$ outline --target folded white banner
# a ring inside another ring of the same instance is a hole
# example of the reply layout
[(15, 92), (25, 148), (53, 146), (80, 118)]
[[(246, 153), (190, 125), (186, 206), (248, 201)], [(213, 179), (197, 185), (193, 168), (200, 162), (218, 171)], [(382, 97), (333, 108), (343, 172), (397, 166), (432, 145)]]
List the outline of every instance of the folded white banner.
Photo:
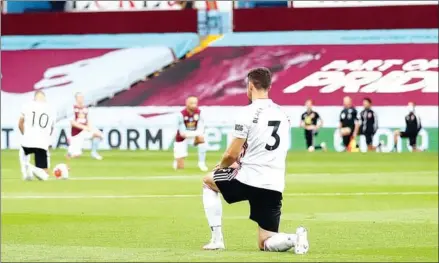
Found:
[[(1, 90), (2, 123), (16, 123), (18, 114), (19, 114), (22, 106), (32, 100), (34, 95), (34, 90), (42, 89), (46, 94), (47, 99), (57, 111), (59, 118), (73, 113), (74, 95), (77, 92), (82, 92), (85, 96), (87, 104), (93, 104), (100, 100), (111, 97), (116, 93), (127, 89), (133, 84), (143, 80), (149, 75), (157, 71), (174, 62), (174, 58), (173, 51), (167, 47), (139, 47), (135, 48), (122, 49), (110, 51), (104, 55), (87, 59), (76, 61), (71, 63), (48, 68), (41, 75), (40, 80), (35, 83), (32, 91), (21, 93), (11, 93)], [(12, 52), (23, 52), (21, 51), (9, 51)], [(7, 111), (7, 115), (3, 113)]]
[(130, 0), (108, 1), (96, 1), (66, 1), (65, 11), (72, 12), (94, 12), (117, 11), (136, 11), (159, 10), (179, 10), (183, 7), (176, 2), (178, 1), (134, 1)]

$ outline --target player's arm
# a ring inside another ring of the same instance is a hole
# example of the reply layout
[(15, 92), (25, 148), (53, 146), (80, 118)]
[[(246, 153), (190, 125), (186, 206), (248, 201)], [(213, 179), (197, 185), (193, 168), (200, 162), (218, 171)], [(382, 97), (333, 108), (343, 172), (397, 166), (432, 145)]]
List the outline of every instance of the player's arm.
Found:
[(179, 133), (181, 137), (186, 138), (188, 137), (186, 133), (187, 131), (184, 123), (183, 116), (180, 112), (177, 118), (178, 128), (177, 128)]
[(317, 130), (321, 128), (322, 126), (323, 128), (323, 120), (318, 113), (316, 113), (317, 115), (317, 124), (316, 128)]
[(374, 129), (374, 133), (376, 133), (378, 129), (378, 117), (376, 113), (375, 112), (373, 113), (374, 117), (374, 127), (373, 125)]
[(52, 113), (53, 117), (51, 125), (51, 130), (50, 135), (52, 135), (54, 130), (55, 125), (58, 119), (58, 115), (56, 111), (53, 111)]
[(317, 128), (317, 130), (321, 128), (322, 126), (323, 128), (323, 121), (320, 117), (317, 122), (316, 130)]
[(19, 119), (18, 124), (19, 129), (22, 135), (24, 134), (24, 115), (22, 114)]
[(198, 129), (194, 131), (187, 130), (185, 125), (184, 123), (183, 116), (181, 113), (178, 117), (178, 129), (180, 136), (182, 136), (184, 138), (193, 138), (202, 134), (200, 132)]
[(246, 140), (245, 138), (240, 138), (234, 137), (230, 145), (223, 155), (222, 159), (219, 165), (219, 168), (225, 168), (229, 167), (236, 162), (240, 154)]
[(363, 127), (364, 121), (364, 116), (363, 118), (364, 114), (364, 111), (360, 112), (359, 124), (361, 128), (362, 125)]
[(354, 124), (355, 124), (354, 128), (353, 137), (356, 137), (358, 134), (360, 126), (360, 123), (358, 118), (357, 113), (355, 110), (353, 114), (354, 116), (353, 115), (354, 119)]
[(341, 129), (342, 127), (342, 120), (341, 115), (340, 113), (339, 119), (339, 123), (338, 128)]
[(184, 124), (183, 117), (183, 116), (180, 112), (177, 116), (177, 127), (178, 133), (179, 133), (181, 137), (185, 138), (187, 137), (185, 133), (186, 132), (186, 128)]
[(360, 125), (358, 120), (356, 120), (355, 123), (354, 131), (353, 133), (353, 137), (356, 137), (357, 136), (359, 131)]
[(232, 142), (223, 155), (223, 156), (219, 165), (219, 168), (226, 168), (230, 166), (236, 162), (247, 139), (249, 131), (250, 124), (246, 122), (245, 114), (241, 118), (236, 121)]
[(305, 128), (305, 120), (304, 122), (305, 118), (305, 114), (302, 114), (300, 123), (300, 127)]
[(18, 122), (18, 127), (21, 134), (24, 135), (25, 130), (24, 127), (25, 117), (25, 113), (29, 111), (28, 108), (28, 106), (24, 105), (21, 110), (21, 112)]
[(201, 135), (204, 134), (205, 126), (204, 115), (200, 114), (199, 117), (199, 118), (196, 131), (200, 134), (197, 135)]
[(74, 127), (82, 130), (89, 130), (90, 128), (86, 125), (80, 123), (75, 120), (71, 120), (71, 124), (73, 128)]
[(422, 128), (421, 120), (419, 116), (419, 115), (416, 114), (415, 116), (417, 121), (417, 132), (419, 132)]

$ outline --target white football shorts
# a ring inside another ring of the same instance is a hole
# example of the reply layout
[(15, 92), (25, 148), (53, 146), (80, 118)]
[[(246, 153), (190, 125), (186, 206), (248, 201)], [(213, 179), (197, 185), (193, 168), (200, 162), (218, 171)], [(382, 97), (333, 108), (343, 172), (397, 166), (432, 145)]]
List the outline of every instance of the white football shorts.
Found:
[(185, 139), (184, 141), (180, 142), (174, 142), (174, 157), (175, 159), (184, 158), (188, 156), (188, 146), (190, 145), (194, 145), (194, 139)]
[(89, 131), (83, 131), (81, 132), (75, 136), (70, 137), (70, 141), (68, 149), (68, 153), (72, 156), (78, 156), (82, 154), (83, 145), (85, 140), (89, 140), (92, 139), (93, 135), (93, 132)]

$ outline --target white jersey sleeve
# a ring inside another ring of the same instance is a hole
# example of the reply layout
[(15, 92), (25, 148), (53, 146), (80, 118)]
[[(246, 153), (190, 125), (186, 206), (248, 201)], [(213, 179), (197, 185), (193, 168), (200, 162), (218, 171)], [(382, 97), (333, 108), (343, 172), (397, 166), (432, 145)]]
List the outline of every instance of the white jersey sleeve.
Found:
[(251, 108), (245, 108), (245, 109), (238, 117), (235, 122), (234, 133), (233, 131), (233, 136), (237, 138), (246, 139), (248, 136), (251, 125), (251, 120), (252, 116), (251, 115), (252, 113)]
[(199, 119), (197, 124), (197, 128), (196, 130), (197, 134), (204, 134), (205, 126), (204, 114), (200, 113), (199, 115)]
[(180, 113), (178, 113), (177, 118), (177, 123), (178, 131), (181, 133), (185, 133), (186, 131), (186, 127), (184, 123), (183, 115)]

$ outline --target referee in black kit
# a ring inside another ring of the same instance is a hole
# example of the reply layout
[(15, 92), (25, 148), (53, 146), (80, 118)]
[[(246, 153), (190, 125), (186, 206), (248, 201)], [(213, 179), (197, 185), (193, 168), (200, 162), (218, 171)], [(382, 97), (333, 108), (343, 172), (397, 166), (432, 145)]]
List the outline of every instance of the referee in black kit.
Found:
[(357, 114), (357, 110), (353, 107), (352, 103), (352, 99), (346, 95), (343, 99), (344, 108), (340, 114), (340, 122), (339, 126), (340, 130), (340, 134), (343, 140), (343, 144), (345, 147), (345, 151), (358, 151), (358, 148), (356, 144), (355, 139), (358, 134), (359, 128), (359, 122)]
[(314, 152), (314, 150), (321, 150), (326, 151), (326, 146), (325, 142), (320, 143), (319, 145), (315, 145), (314, 138), (318, 135), (318, 131), (323, 125), (323, 121), (320, 116), (317, 112), (313, 110), (313, 102), (310, 98), (305, 102), (306, 110), (303, 114), (302, 113), (300, 127), (304, 128), (306, 144), (307, 148), (309, 152)]
[(394, 151), (397, 151), (397, 147), (398, 139), (401, 138), (407, 138), (409, 139), (409, 143), (413, 150), (411, 151), (415, 152), (422, 151), (422, 149), (418, 149), (417, 146), (417, 137), (419, 133), (422, 128), (421, 120), (419, 116), (416, 114), (415, 109), (415, 103), (413, 102), (409, 102), (408, 105), (408, 113), (405, 117), (406, 127), (405, 131), (396, 130), (394, 133)]
[(364, 98), (363, 101), (364, 110), (360, 113), (360, 131), (359, 129), (360, 135), (361, 135), (365, 137), (368, 150), (369, 151), (373, 151), (380, 150), (381, 148), (382, 143), (380, 142), (376, 148), (373, 144), (373, 139), (375, 134), (378, 129), (378, 118), (376, 113), (371, 109), (372, 105), (372, 100), (369, 98)]

